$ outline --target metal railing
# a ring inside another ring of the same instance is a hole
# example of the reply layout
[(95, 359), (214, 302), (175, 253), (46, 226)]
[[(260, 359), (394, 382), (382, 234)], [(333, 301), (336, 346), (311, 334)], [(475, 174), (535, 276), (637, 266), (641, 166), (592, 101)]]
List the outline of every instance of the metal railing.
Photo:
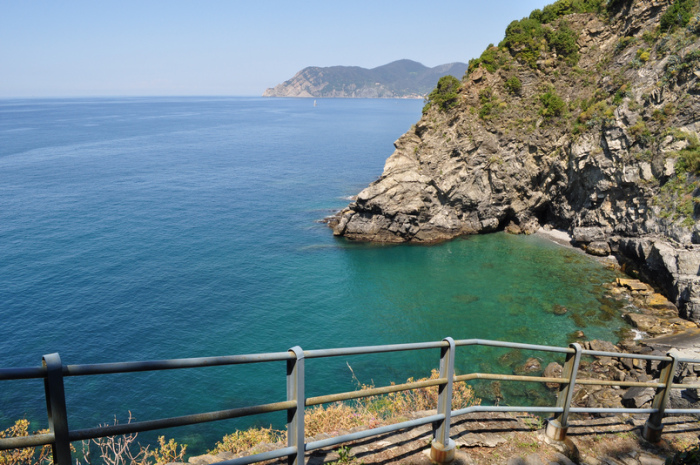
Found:
[[(679, 363), (699, 364), (700, 360), (683, 358), (674, 349), (665, 356), (583, 350), (579, 344), (571, 344), (568, 348), (476, 339), (456, 340), (449, 337), (443, 341), (303, 351), (298, 345), (286, 352), (152, 361), (79, 365), (64, 365), (58, 354), (45, 355), (41, 367), (0, 369), (0, 380), (44, 379), (49, 433), (0, 439), (0, 450), (51, 445), (54, 463), (58, 465), (72, 465), (70, 442), (142, 432), (280, 411), (287, 411), (287, 447), (223, 462), (224, 465), (243, 465), (261, 461), (288, 457), (289, 465), (303, 465), (305, 452), (428, 424), (434, 425), (431, 458), (438, 463), (447, 463), (454, 457), (455, 443), (450, 437), (451, 418), (475, 412), (514, 412), (555, 414), (548, 422), (546, 432), (549, 439), (565, 440), (568, 427), (568, 418), (571, 413), (615, 413), (650, 414), (642, 434), (648, 441), (656, 442), (660, 439), (663, 417), (668, 414), (699, 414), (700, 409), (666, 409), (671, 389), (700, 389), (700, 384), (674, 384), (673, 379)], [(286, 362), (287, 401), (153, 420), (74, 430), (69, 430), (64, 387), (64, 377), (181, 369), (258, 363)], [(305, 363), (308, 359), (419, 350), (440, 349), (439, 378), (315, 397), (305, 397)], [(438, 385), (437, 413), (430, 416), (321, 440), (306, 442), (304, 415), (305, 407), (423, 388)], [(455, 375), (454, 370), (456, 347), (483, 346), (538, 351), (563, 354), (566, 358), (560, 378), (482, 373)], [(510, 406), (475, 406), (452, 410), (452, 384), (473, 380), (492, 380), (560, 384), (556, 405), (549, 407)], [(656, 382), (615, 381), (577, 378), (581, 356), (591, 356), (659, 361), (660, 379)], [(656, 388), (656, 393), (650, 408), (583, 408), (570, 406), (576, 384)]]

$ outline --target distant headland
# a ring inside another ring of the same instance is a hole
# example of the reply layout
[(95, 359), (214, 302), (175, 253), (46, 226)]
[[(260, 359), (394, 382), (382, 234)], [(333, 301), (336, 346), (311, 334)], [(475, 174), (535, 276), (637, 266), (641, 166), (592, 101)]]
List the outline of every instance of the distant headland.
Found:
[(464, 63), (451, 63), (429, 68), (420, 63), (408, 59), (404, 59), (371, 69), (354, 66), (308, 67), (300, 71), (292, 78), (264, 92), (262, 97), (348, 98), (423, 98), (433, 89), (440, 78), (449, 75), (461, 78), (468, 69), (468, 65)]

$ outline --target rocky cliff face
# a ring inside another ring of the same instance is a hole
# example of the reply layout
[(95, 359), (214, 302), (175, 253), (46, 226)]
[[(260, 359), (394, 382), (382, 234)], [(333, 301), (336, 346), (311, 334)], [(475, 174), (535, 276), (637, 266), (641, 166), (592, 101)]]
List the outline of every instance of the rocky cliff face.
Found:
[[(354, 240), (389, 242), (435, 242), (462, 235), (504, 230), (516, 233), (531, 233), (543, 226), (569, 230), (578, 245), (599, 256), (614, 253), (633, 264), (677, 304), (684, 317), (700, 322), (700, 244), (698, 167), (692, 164), (697, 154), (700, 113), (700, 59), (697, 9), (689, 24), (661, 31), (659, 25), (671, 2), (667, 0), (617, 0), (610, 12), (569, 14), (542, 25), (544, 38), (508, 40), (509, 35), (516, 37), (518, 23), (510, 26), (503, 44), (488, 50), (473, 64), (458, 93), (456, 105), (451, 108), (432, 103), (415, 126), (395, 142), (396, 149), (386, 162), (383, 174), (330, 222), (335, 234)], [(556, 38), (560, 33), (575, 40), (575, 50)]]

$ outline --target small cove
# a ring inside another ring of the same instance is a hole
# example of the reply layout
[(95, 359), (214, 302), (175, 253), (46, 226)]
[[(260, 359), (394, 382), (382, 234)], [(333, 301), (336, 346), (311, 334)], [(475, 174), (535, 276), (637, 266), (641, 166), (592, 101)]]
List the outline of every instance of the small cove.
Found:
[[(566, 345), (579, 328), (589, 337), (613, 340), (624, 325), (617, 304), (606, 299), (604, 286), (618, 275), (589, 257), (537, 236), (513, 236), (502, 233), (462, 238), (432, 246), (390, 246), (355, 244), (336, 238), (319, 220), (347, 204), (347, 200), (379, 175), (394, 140), (419, 119), (422, 102), (398, 100), (318, 100), (318, 107), (303, 99), (211, 98), (0, 101), (0, 199), (3, 221), (0, 225), (0, 303), (4, 321), (0, 331), (0, 352), (4, 366), (37, 366), (45, 353), (59, 352), (65, 363), (71, 364), (284, 351), (295, 344), (310, 349), (471, 338), (494, 339), (549, 345)], [(284, 399), (284, 365), (266, 365), (68, 379), (67, 386), (71, 428), (81, 428), (128, 417), (129, 410), (139, 421)], [(360, 382), (379, 385), (427, 376), (437, 363), (436, 352), (416, 354), (402, 353), (315, 361), (307, 366), (309, 396), (354, 389), (349, 363)], [(22, 415), (45, 424), (41, 383), (18, 382), (0, 384), (0, 429)], [(495, 349), (474, 349), (457, 356), (457, 372), (496, 370), (506, 374), (529, 354)], [(223, 434), (251, 422), (224, 422), (167, 432), (198, 452), (212, 446)], [(260, 424), (281, 423), (281, 415), (252, 420)], [(536, 403), (543, 394), (536, 390), (522, 393)], [(514, 391), (505, 390), (505, 403), (516, 400)]]

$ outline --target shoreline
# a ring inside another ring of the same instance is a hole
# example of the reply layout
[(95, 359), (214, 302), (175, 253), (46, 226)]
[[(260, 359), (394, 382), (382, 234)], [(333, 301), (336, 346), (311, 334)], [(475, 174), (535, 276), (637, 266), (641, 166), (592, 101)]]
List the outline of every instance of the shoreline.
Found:
[[(568, 232), (558, 229), (542, 227), (533, 234), (551, 241), (561, 246), (566, 247), (588, 256), (604, 265), (615, 267), (630, 279), (617, 280), (609, 290), (612, 297), (625, 299), (639, 312), (623, 312), (621, 315), (637, 333), (644, 334), (644, 337), (631, 339), (623, 337), (615, 343), (624, 345), (631, 350), (630, 342), (638, 347), (646, 346), (659, 350), (675, 348), (690, 357), (700, 357), (700, 329), (697, 324), (680, 317), (677, 306), (664, 295), (659, 293), (656, 287), (645, 280), (626, 272), (619, 259), (614, 253), (602, 257), (586, 253), (583, 249), (574, 245), (573, 238)], [(635, 289), (635, 283), (642, 283), (646, 289)], [(664, 329), (668, 331), (663, 334), (658, 331)]]

